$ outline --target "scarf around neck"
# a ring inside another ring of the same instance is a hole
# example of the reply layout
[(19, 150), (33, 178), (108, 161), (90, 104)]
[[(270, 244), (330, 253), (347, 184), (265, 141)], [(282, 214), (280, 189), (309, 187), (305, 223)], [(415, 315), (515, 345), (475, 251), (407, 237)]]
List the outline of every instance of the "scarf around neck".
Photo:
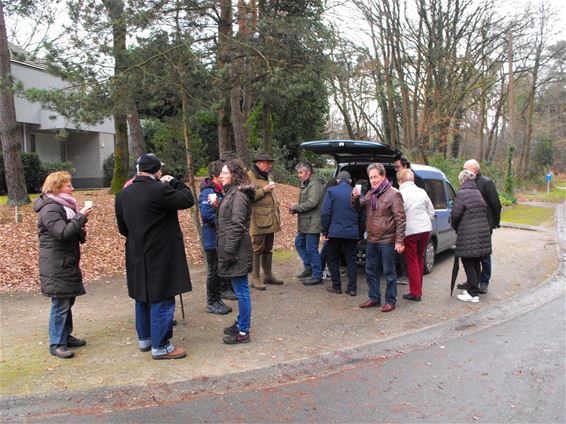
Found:
[(70, 219), (74, 217), (78, 211), (76, 200), (73, 196), (63, 193), (55, 194), (51, 193), (47, 193), (46, 196), (52, 199), (63, 206), (67, 215), (67, 218)]
[(264, 172), (258, 168), (256, 164), (254, 164), (253, 167), (254, 171), (260, 176), (264, 179), (267, 180), (269, 179), (269, 173), (265, 172)]
[(369, 193), (371, 204), (371, 208), (372, 210), (376, 210), (379, 206), (378, 201), (379, 197), (381, 197), (391, 186), (390, 182), (386, 179), (384, 179), (380, 185), (374, 189), (372, 189)]

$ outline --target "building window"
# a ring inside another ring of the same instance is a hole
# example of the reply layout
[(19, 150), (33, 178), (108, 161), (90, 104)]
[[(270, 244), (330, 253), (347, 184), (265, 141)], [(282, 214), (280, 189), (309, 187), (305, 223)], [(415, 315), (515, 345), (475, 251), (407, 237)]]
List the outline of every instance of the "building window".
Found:
[(34, 134), (30, 134), (30, 152), (35, 153), (36, 153), (36, 135)]

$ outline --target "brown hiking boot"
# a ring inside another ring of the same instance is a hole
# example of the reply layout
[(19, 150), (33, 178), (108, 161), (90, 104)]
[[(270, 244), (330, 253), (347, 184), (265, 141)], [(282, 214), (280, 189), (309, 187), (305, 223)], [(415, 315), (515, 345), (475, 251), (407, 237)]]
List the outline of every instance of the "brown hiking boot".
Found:
[(166, 354), (162, 355), (152, 355), (152, 358), (156, 360), (176, 359), (180, 359), (186, 357), (186, 352), (183, 348), (175, 347), (174, 350)]

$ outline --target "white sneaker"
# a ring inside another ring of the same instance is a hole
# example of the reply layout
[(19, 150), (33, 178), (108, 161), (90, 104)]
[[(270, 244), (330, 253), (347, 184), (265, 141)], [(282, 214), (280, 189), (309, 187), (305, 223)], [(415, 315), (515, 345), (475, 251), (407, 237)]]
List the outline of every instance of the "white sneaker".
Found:
[(460, 301), (474, 303), (479, 303), (479, 297), (477, 296), (472, 296), (465, 290), (459, 295), (457, 295), (457, 297)]
[(406, 276), (401, 276), (397, 278), (397, 284), (402, 285), (408, 285), (409, 283), (408, 277)]

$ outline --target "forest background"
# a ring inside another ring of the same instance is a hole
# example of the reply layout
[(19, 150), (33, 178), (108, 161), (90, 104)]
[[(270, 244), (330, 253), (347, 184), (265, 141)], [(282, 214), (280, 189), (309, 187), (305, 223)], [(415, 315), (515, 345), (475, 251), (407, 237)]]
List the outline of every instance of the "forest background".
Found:
[[(364, 139), (378, 141), (403, 151), (411, 161), (436, 165), (449, 174), (460, 169), (464, 159), (476, 157), (501, 190), (512, 196), (513, 185), (541, 184), (547, 171), (562, 172), (566, 169), (566, 24), (559, 4), (547, 1), (520, 4), (482, 0), (293, 0), (166, 0), (73, 0), (63, 1), (1, 0), (0, 64), (9, 56), (8, 41), (21, 48), (27, 59), (37, 60), (69, 82), (69, 90), (46, 91), (29, 88), (10, 78), (9, 69), (2, 65), (0, 83), (0, 128), (9, 204), (28, 202), (19, 149), (9, 111), (9, 98), (16, 94), (44, 104), (74, 122), (92, 123), (113, 115), (116, 133), (115, 153), (106, 165), (113, 193), (119, 190), (130, 174), (134, 160), (144, 152), (153, 151), (167, 164), (169, 172), (186, 178), (194, 188), (194, 177), (223, 151), (234, 150), (249, 164), (254, 152), (265, 150), (275, 156), (275, 177), (284, 182), (293, 182), (293, 166), (307, 154), (299, 149), (300, 142), (316, 139)], [(323, 167), (324, 158), (305, 157)]]

